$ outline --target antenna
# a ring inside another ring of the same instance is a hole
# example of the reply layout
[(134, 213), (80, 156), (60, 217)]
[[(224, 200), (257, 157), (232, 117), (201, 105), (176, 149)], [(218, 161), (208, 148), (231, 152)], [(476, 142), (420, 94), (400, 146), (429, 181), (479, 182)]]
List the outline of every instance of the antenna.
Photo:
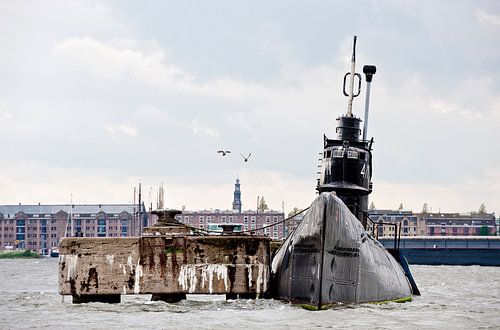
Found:
[[(351, 61), (351, 71), (344, 75), (343, 87), (343, 91), (344, 95), (348, 97), (348, 105), (346, 117), (352, 117), (352, 106), (353, 98), (359, 96), (361, 88), (361, 76), (359, 73), (355, 73), (355, 58), (356, 44), (357, 36), (354, 36), (353, 41), (353, 49)], [(354, 79), (356, 75), (358, 78), (358, 89), (356, 94), (354, 94)], [(346, 92), (346, 80), (348, 76), (350, 77), (349, 86), (349, 93)]]
[(163, 182), (162, 182), (159, 188), (158, 195), (158, 203), (157, 208), (161, 210), (162, 209), (164, 209), (164, 191)]
[(363, 130), (363, 141), (365, 141), (367, 137), (368, 119), (369, 109), (370, 89), (373, 76), (376, 72), (376, 66), (372, 65), (365, 65), (363, 68), (363, 73), (365, 74), (367, 85), (366, 95), (365, 102), (364, 125)]
[(139, 182), (138, 195), (138, 217), (140, 228), (140, 233), (138, 234), (142, 235), (143, 229), (142, 215), (141, 194), (141, 182)]
[(136, 219), (136, 188), (134, 185), (133, 202), (133, 219), (134, 233), (136, 233), (137, 222)]

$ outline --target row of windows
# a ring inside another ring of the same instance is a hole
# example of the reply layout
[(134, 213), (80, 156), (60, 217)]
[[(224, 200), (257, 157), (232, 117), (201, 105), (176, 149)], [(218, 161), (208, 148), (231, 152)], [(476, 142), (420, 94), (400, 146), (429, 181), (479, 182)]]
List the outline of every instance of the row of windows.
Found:
[[(181, 217), (180, 221), (185, 223), (196, 222), (193, 220), (195, 220), (193, 216), (184, 216), (183, 220)], [(273, 216), (272, 219), (272, 223), (276, 223), (280, 220), (282, 220), (282, 216)], [(260, 217), (251, 216), (250, 219), (251, 223), (256, 223), (258, 219), (260, 221)], [(201, 223), (205, 223), (205, 219), (203, 215), (198, 217), (198, 222)], [(226, 218), (227, 217), (224, 216), (220, 217), (220, 223), (227, 223)], [(234, 219), (231, 215), (228, 222), (232, 223), (238, 220), (236, 216)], [(249, 217), (245, 216), (244, 218), (243, 216), (243, 223), (248, 224), (249, 220)], [(209, 216), (207, 216), (206, 221), (206, 223), (212, 223), (212, 218)], [(266, 219), (266, 223), (271, 223), (271, 217), (267, 216)], [(217, 219), (218, 218), (214, 217), (214, 222), (217, 223)]]

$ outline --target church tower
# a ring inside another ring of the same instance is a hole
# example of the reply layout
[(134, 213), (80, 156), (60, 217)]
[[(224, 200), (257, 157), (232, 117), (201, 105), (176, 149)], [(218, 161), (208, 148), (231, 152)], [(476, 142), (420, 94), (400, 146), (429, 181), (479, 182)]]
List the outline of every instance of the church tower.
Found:
[(233, 211), (241, 213), (242, 205), (241, 199), (240, 182), (238, 178), (236, 180), (234, 194), (233, 207)]

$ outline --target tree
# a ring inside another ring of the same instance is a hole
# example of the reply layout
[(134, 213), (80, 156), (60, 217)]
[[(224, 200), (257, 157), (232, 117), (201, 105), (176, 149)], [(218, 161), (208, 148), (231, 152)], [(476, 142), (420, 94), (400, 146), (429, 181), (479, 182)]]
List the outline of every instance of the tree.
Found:
[(484, 203), (482, 203), (479, 208), (479, 212), (477, 213), (482, 214), (486, 214), (487, 212), (486, 207)]
[(374, 203), (373, 202), (373, 201), (370, 203), (369, 210), (375, 210), (376, 208)]
[(429, 208), (427, 203), (424, 203), (422, 209), (422, 213), (427, 214), (425, 213), (429, 213)]
[(297, 208), (299, 207), (294, 207), (292, 211), (289, 212), (288, 217), (289, 218), (295, 216), (297, 214), (302, 212), (302, 209)]
[(264, 197), (261, 197), (259, 201), (258, 207), (258, 211), (263, 212), (269, 209), (268, 206), (265, 201)]
[(480, 227), (479, 235), (482, 236), (488, 236), (489, 234), (489, 230), (487, 226), (484, 226)]

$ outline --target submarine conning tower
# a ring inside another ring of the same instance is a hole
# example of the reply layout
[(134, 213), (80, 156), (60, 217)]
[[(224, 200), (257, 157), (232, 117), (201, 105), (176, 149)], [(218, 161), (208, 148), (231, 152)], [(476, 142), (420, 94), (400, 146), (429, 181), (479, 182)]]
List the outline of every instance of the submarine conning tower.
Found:
[[(368, 65), (363, 68), (367, 81), (364, 123), (363, 129), (361, 129), (361, 119), (353, 115), (352, 110), (353, 99), (360, 95), (362, 78), (360, 74), (355, 72), (355, 60), (356, 36), (354, 36), (353, 50), (351, 64), (351, 71), (344, 74), (343, 94), (348, 97), (347, 113), (337, 118), (336, 139), (329, 139), (324, 134), (324, 148), (321, 160), (321, 169), (317, 189), (319, 193), (334, 191), (350, 210), (362, 223), (366, 229), (367, 220), (366, 216), (368, 209), (368, 196), (372, 191), (372, 150), (373, 138), (366, 140), (369, 103), (370, 85), (377, 68), (372, 65)], [(353, 90), (357, 79), (357, 91)], [(349, 77), (349, 85), (346, 84)]]

